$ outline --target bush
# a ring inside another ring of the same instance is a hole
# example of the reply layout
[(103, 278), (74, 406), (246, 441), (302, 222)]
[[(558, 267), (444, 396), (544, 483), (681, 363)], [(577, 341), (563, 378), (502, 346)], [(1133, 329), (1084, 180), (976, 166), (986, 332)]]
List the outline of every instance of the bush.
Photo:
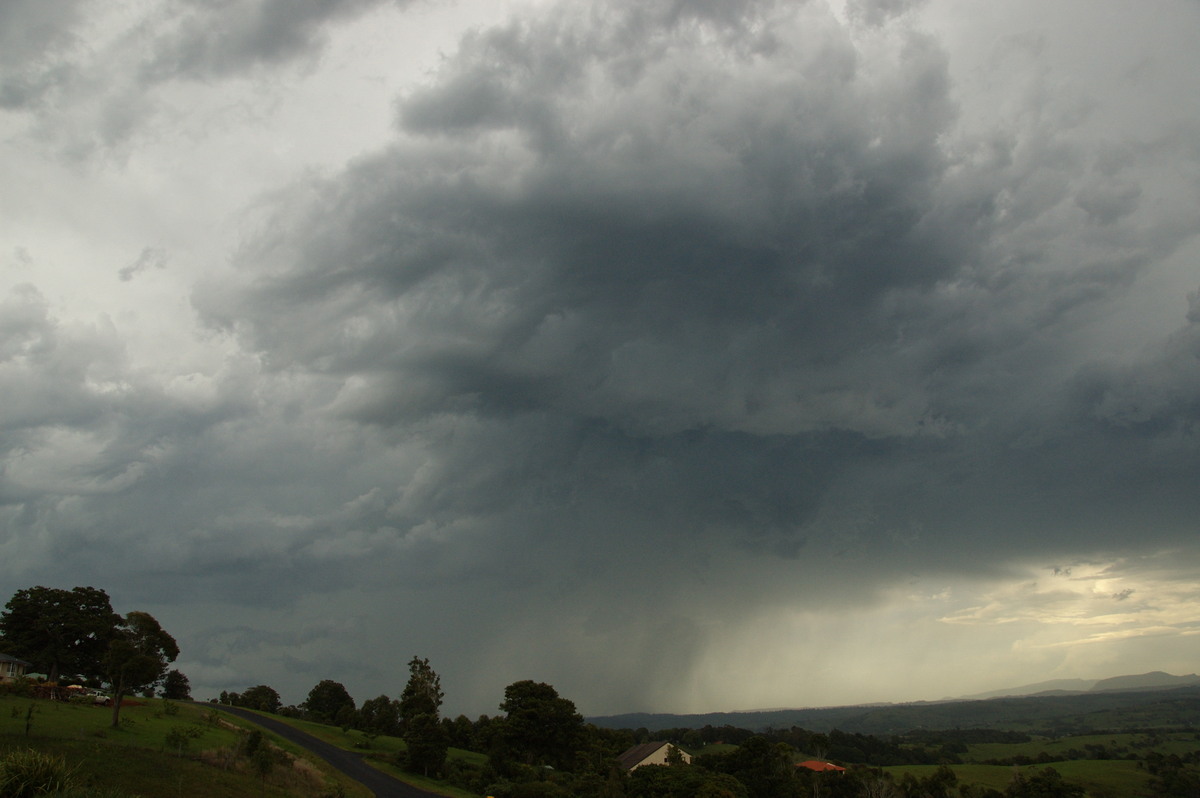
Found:
[(74, 768), (69, 768), (62, 758), (29, 749), (24, 751), (12, 751), (0, 760), (0, 798), (30, 798), (74, 789)]

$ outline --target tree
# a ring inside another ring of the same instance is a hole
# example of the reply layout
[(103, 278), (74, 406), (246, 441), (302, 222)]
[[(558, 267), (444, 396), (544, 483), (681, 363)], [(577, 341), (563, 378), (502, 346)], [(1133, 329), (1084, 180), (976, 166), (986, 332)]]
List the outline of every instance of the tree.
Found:
[(756, 735), (745, 741), (734, 750), (726, 754), (702, 756), (697, 763), (711, 770), (731, 775), (744, 785), (750, 798), (783, 798), (800, 795), (801, 785), (796, 773), (794, 750), (785, 743), (773, 743), (764, 736)]
[(431, 668), (428, 658), (422, 659), (415, 656), (409, 661), (410, 677), (400, 697), (400, 712), (402, 724), (406, 725), (420, 715), (432, 715), (436, 720), (444, 695), (440, 687), (440, 676)]
[(419, 772), (428, 777), (431, 773), (440, 770), (446, 758), (448, 746), (447, 738), (436, 715), (425, 713), (414, 717), (406, 724), (404, 738), (407, 749), (407, 768), (414, 772)]
[(506, 713), (501, 732), (501, 756), (510, 756), (528, 765), (548, 765), (563, 770), (573, 770), (577, 752), (585, 746), (585, 728), (583, 719), (572, 702), (559, 696), (550, 684), (522, 680), (509, 685), (505, 691), (505, 699), (499, 706)]
[(331, 680), (326, 679), (321, 681), (311, 689), (306, 700), (301, 705), (315, 721), (329, 724), (338, 722), (340, 713), (345, 717), (344, 710), (348, 709), (352, 713), (356, 706), (354, 700), (342, 684)]
[(398, 701), (391, 699), (386, 695), (381, 695), (375, 698), (365, 701), (359, 711), (359, 725), (362, 730), (370, 734), (396, 735), (400, 734), (399, 724), (400, 718)]
[(440, 686), (440, 677), (432, 668), (428, 659), (414, 656), (409, 663), (410, 676), (399, 700), (400, 723), (408, 752), (407, 767), (411, 770), (428, 776), (431, 771), (439, 770), (444, 762), (448, 745), (447, 736), (439, 721), (439, 711), (444, 695)]
[(8, 654), (30, 661), (37, 668), (46, 672), (50, 681), (57, 682), (61, 673), (66, 673), (97, 677), (103, 674), (107, 647), (120, 618), (113, 610), (109, 597), (105, 591), (92, 587), (78, 587), (68, 590), (38, 586), (17, 591), (0, 614), (0, 633)]
[(127, 614), (116, 627), (109, 642), (105, 665), (106, 677), (113, 691), (113, 712), (112, 727), (118, 726), (121, 703), (124, 696), (137, 690), (156, 683), (164, 677), (168, 663), (173, 662), (179, 655), (178, 645), (153, 616), (144, 612), (134, 611)]
[(186, 675), (176, 669), (172, 669), (167, 673), (163, 683), (163, 688), (161, 692), (161, 697), (172, 700), (191, 700), (190, 684)]
[(282, 705), (282, 700), (277, 691), (266, 685), (258, 685), (248, 689), (241, 694), (233, 693), (228, 696), (231, 705), (272, 713), (278, 713)]

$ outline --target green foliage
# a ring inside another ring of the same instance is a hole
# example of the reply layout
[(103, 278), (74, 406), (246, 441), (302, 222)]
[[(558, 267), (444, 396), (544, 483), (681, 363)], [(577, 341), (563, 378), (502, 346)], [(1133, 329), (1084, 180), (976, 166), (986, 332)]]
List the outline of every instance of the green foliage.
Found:
[(436, 716), (429, 714), (422, 714), (414, 717), (407, 723), (404, 738), (407, 747), (406, 766), (409, 770), (428, 776), (441, 770), (447, 756), (448, 744), (444, 732)]
[(249, 758), (253, 757), (258, 750), (266, 744), (265, 736), (261, 730), (257, 729), (251, 729), (242, 739), (239, 745), (239, 753), (243, 756)]
[(0, 798), (31, 798), (69, 789), (75, 786), (74, 777), (75, 769), (68, 766), (63, 758), (28, 749), (10, 752), (0, 760)]
[(0, 635), (4, 640), (6, 653), (31, 662), (35, 669), (45, 671), (51, 682), (57, 682), (60, 674), (82, 674), (89, 677), (99, 676), (103, 671), (103, 661), (112, 632), (120, 620), (112, 608), (109, 597), (105, 591), (91, 587), (77, 587), (67, 590), (38, 586), (17, 591), (0, 614)]
[(282, 705), (282, 700), (277, 691), (266, 685), (258, 685), (248, 689), (241, 694), (235, 693), (228, 694), (228, 703), (232, 705), (265, 712), (278, 713)]
[(113, 630), (105, 660), (106, 677), (114, 692), (112, 726), (117, 728), (122, 700), (124, 696), (154, 684), (164, 677), (168, 663), (173, 661), (179, 656), (179, 648), (174, 638), (164, 631), (158, 621), (146, 612), (132, 611), (120, 620)]
[(799, 795), (801, 785), (796, 775), (794, 749), (783, 743), (773, 743), (762, 736), (755, 736), (747, 740), (735, 750), (725, 754), (704, 756), (699, 759), (698, 764), (712, 771), (729, 775), (745, 786), (746, 791), (751, 798), (786, 798)]
[(203, 730), (196, 726), (191, 726), (175, 725), (167, 733), (164, 739), (164, 743), (168, 749), (176, 751), (178, 756), (182, 756), (184, 752), (192, 741), (203, 735)]
[(276, 767), (279, 758), (275, 751), (267, 744), (263, 744), (256, 747), (248, 757), (250, 763), (253, 770), (263, 782), (265, 788), (266, 779)]
[(172, 669), (167, 673), (163, 682), (163, 687), (161, 693), (162, 698), (175, 700), (191, 700), (190, 687), (190, 683), (186, 675), (176, 669)]
[(1061, 775), (1053, 768), (1047, 767), (1027, 777), (1018, 772), (1013, 781), (1005, 793), (1006, 798), (1082, 798), (1086, 793), (1081, 786), (1064, 781)]
[[(1176, 754), (1165, 755), (1154, 753), (1145, 761), (1145, 768), (1152, 776), (1149, 783), (1153, 796), (1189, 796), (1187, 797), (1200, 796), (1200, 771), (1186, 764), (1184, 758)], [(1195, 763), (1196, 757), (1188, 757)]]
[(582, 718), (571, 701), (560, 697), (551, 685), (524, 680), (509, 685), (505, 691), (505, 698), (499, 708), (506, 713), (494, 757), (502, 763), (511, 760), (529, 765), (545, 765), (568, 771), (575, 769), (578, 752), (586, 746), (585, 726)]
[(692, 798), (699, 795), (708, 798), (748, 798), (746, 787), (734, 777), (727, 774), (712, 771), (699, 767), (678, 767), (650, 765), (637, 768), (629, 776), (626, 794), (629, 798)]
[(410, 677), (399, 699), (399, 707), (402, 723), (406, 725), (419, 715), (430, 715), (437, 718), (444, 695), (440, 686), (440, 676), (431, 668), (428, 658), (422, 659), (415, 656), (409, 662)]
[(398, 735), (400, 731), (400, 717), (399, 702), (390, 698), (386, 695), (381, 695), (375, 698), (365, 701), (359, 711), (358, 716), (359, 728), (365, 732), (376, 735)]
[(355, 702), (344, 686), (340, 683), (328, 679), (321, 681), (311, 689), (306, 700), (301, 705), (313, 720), (324, 723), (339, 723), (346, 718), (345, 711), (353, 713), (355, 708)]

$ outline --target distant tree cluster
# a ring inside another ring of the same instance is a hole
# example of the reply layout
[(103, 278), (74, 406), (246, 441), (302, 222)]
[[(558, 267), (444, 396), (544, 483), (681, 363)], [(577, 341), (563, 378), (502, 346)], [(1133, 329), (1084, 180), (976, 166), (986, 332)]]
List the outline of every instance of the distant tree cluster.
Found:
[(220, 695), (218, 701), (223, 704), (271, 713), (279, 713), (282, 708), (282, 700), (278, 692), (267, 685), (257, 685), (240, 693), (223, 691)]

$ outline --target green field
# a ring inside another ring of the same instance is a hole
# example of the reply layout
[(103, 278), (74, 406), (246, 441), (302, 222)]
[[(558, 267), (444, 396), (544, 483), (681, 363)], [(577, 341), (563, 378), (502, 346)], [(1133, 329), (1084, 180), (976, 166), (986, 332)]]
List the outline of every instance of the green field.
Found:
[[(1066, 780), (1083, 785), (1091, 798), (1125, 798), (1145, 794), (1149, 777), (1134, 761), (1112, 760), (1082, 760), (1049, 764)], [(1021, 767), (993, 765), (968, 764), (950, 766), (955, 773), (960, 784), (979, 785), (1003, 792), (1018, 772), (1028, 775), (1048, 766), (1038, 765)], [(883, 769), (897, 779), (907, 772), (919, 778), (929, 777), (938, 769), (935, 765), (887, 767)]]
[(1159, 733), (1126, 733), (1081, 735), (1057, 738), (1035, 738), (1027, 743), (995, 743), (970, 745), (964, 759), (971, 762), (981, 762), (993, 759), (1006, 759), (1018, 756), (1036, 757), (1043, 752), (1051, 756), (1075, 759), (1089, 758), (1116, 759), (1131, 755), (1141, 758), (1151, 750), (1164, 754), (1184, 754), (1200, 749), (1200, 734), (1192, 732), (1163, 732)]

